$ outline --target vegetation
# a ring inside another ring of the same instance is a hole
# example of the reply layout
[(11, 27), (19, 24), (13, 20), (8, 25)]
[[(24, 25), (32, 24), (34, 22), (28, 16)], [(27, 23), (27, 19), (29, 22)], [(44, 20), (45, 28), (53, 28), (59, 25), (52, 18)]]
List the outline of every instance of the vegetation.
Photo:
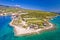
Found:
[[(44, 26), (43, 27), (44, 19), (50, 19), (55, 16), (58, 15), (52, 12), (46, 12), (42, 11), (30, 10), (24, 10), (29, 14), (24, 14), (20, 16), (23, 18), (25, 18), (26, 22), (30, 25), (31, 24), (36, 24), (40, 26), (40, 28), (43, 28)], [(47, 25), (49, 25), (48, 23)], [(29, 20), (29, 18), (30, 18), (30, 19)]]
[[(0, 6), (0, 13), (3, 12), (4, 13), (5, 11), (8, 15), (10, 13), (8, 12), (17, 13), (19, 15), (18, 13), (29, 13), (27, 14), (23, 14), (19, 16), (18, 16), (17, 20), (15, 20), (14, 19), (13, 24), (18, 25), (20, 25), (21, 21), (22, 23), (23, 18), (28, 24), (28, 26), (32, 24), (37, 24), (41, 27), (43, 27), (44, 19), (50, 19), (55, 16), (57, 15), (59, 15), (53, 12), (48, 12), (36, 10), (28, 10), (16, 7), (3, 6)], [(26, 27), (25, 25), (24, 27)], [(19, 12), (20, 11), (22, 12)], [(20, 19), (20, 17), (21, 17), (21, 18)], [(25, 18), (26, 19), (24, 19), (24, 18)], [(30, 19), (29, 20), (29, 18), (30, 18)], [(47, 25), (48, 25), (48, 24), (47, 23)]]
[(51, 12), (45, 12), (32, 10), (29, 10), (25, 12), (28, 12), (28, 14), (21, 15), (23, 19), (24, 18), (36, 18), (40, 19), (50, 17), (56, 16), (56, 14)]

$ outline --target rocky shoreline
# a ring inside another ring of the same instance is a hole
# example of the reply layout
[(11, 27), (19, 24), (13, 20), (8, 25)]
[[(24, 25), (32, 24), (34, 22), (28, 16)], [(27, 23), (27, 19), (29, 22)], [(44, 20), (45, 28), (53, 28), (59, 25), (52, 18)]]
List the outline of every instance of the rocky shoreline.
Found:
[(14, 19), (10, 22), (10, 26), (14, 27), (14, 34), (17, 36), (29, 34), (40, 33), (41, 31), (48, 30), (54, 28), (54, 25), (53, 24), (49, 22), (49, 25), (51, 26), (42, 28), (36, 30), (32, 29), (29, 29), (29, 27), (26, 29), (21, 26), (17, 26), (12, 24), (14, 20)]

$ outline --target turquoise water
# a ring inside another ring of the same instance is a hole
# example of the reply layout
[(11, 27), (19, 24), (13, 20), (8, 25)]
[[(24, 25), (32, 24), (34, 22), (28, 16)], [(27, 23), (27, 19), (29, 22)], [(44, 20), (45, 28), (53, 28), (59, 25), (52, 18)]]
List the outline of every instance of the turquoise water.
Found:
[(60, 16), (53, 18), (54, 19), (49, 21), (54, 24), (55, 24), (56, 29), (54, 30), (49, 30), (51, 31), (47, 30), (49, 31), (45, 31), (39, 34), (28, 36), (20, 36), (18, 37), (14, 36), (13, 27), (9, 26), (9, 24), (11, 21), (12, 20), (10, 16), (0, 16), (0, 40), (60, 40)]

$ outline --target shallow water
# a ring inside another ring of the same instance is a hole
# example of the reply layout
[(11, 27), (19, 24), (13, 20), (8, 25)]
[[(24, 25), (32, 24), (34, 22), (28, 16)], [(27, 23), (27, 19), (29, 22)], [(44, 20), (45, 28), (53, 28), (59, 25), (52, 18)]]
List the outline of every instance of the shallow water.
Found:
[(12, 28), (9, 24), (11, 21), (12, 20), (10, 16), (0, 16), (0, 40), (60, 40), (60, 16), (53, 18), (54, 19), (49, 21), (54, 24), (55, 24), (56, 29), (51, 31), (52, 30), (48, 31), (45, 31), (39, 34), (28, 36), (20, 36), (18, 37), (14, 36), (13, 27)]

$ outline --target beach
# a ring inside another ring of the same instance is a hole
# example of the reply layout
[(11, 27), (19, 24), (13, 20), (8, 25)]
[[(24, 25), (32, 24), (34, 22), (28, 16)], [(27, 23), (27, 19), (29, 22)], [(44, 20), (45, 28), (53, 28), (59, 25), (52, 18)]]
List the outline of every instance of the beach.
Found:
[[(10, 26), (10, 24), (9, 23), (13, 21), (13, 19), (10, 18), (10, 16), (9, 17), (8, 16), (6, 17), (6, 16), (3, 16), (1, 17), (0, 15), (0, 23), (2, 23), (3, 22), (3, 24), (0, 25), (0, 40), (15, 40), (16, 39), (16, 40), (27, 40), (28, 39), (28, 40), (39, 40), (40, 39), (40, 40), (58, 40), (59, 39), (60, 40), (60, 35), (59, 34), (60, 34), (60, 21), (59, 20), (60, 20), (60, 16), (58, 16), (56, 18), (55, 17), (53, 18), (54, 19), (49, 21), (49, 22), (51, 22), (51, 24), (57, 24), (55, 26), (51, 27), (51, 29), (50, 28), (47, 30), (46, 29), (43, 31), (43, 33), (40, 31), (38, 33), (36, 32), (35, 33), (37, 33), (37, 34), (34, 35), (28, 36), (28, 32), (27, 35), (25, 34), (26, 36), (20, 36), (24, 34), (20, 34), (18, 36), (15, 31), (16, 31), (16, 29), (17, 29), (18, 32), (19, 34), (18, 28), (20, 29), (18, 26), (15, 25), (14, 26), (12, 25)], [(57, 28), (53, 30), (52, 28)], [(16, 26), (16, 29), (15, 29), (15, 26)], [(3, 20), (2, 22), (1, 20)], [(50, 30), (52, 30), (51, 32)], [(34, 32), (32, 33), (33, 34)], [(3, 17), (3, 19), (2, 18)], [(8, 22), (8, 21), (10, 21)], [(4, 23), (6, 23), (4, 24)], [(6, 25), (6, 24), (8, 24)], [(9, 25), (7, 26), (7, 25)], [(4, 18), (5, 18), (5, 19)], [(7, 19), (6, 19), (7, 18)], [(6, 19), (6, 20), (5, 19)], [(12, 21), (11, 21), (12, 20)], [(3, 26), (2, 25), (3, 25)]]
[(29, 34), (35, 33), (39, 33), (44, 30), (48, 30), (53, 28), (54, 27), (52, 23), (49, 22), (50, 27), (46, 27), (37, 29), (38, 30), (32, 29), (28, 28), (30, 27), (26, 28), (23, 28), (22, 25), (20, 26), (13, 25), (12, 23), (14, 20), (14, 19), (10, 22), (10, 26), (14, 27), (14, 34), (17, 36)]

